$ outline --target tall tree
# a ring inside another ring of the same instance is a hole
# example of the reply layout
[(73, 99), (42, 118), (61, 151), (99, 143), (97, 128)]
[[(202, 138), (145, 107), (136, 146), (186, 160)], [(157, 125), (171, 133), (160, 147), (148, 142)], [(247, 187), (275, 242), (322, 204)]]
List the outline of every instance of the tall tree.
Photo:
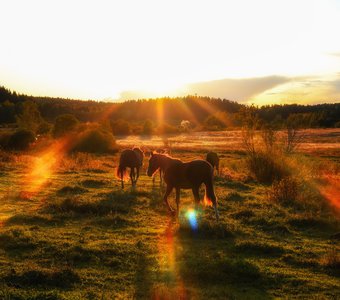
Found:
[(22, 109), (20, 114), (16, 116), (16, 121), (19, 128), (30, 130), (36, 133), (39, 127), (44, 120), (41, 116), (36, 104), (34, 102), (30, 101), (26, 101), (22, 103)]

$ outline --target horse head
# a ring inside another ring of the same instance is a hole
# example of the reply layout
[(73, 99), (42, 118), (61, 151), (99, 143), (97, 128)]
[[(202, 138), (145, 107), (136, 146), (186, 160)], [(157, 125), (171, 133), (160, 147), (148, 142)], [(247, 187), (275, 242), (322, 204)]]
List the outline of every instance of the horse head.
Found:
[(158, 154), (154, 154), (154, 152), (151, 152), (150, 155), (149, 163), (147, 173), (147, 174), (150, 178), (157, 170), (160, 167), (159, 162), (159, 156)]
[(132, 150), (137, 154), (138, 158), (140, 160), (140, 164), (142, 167), (143, 163), (144, 153), (141, 149), (142, 148), (136, 147), (135, 146)]

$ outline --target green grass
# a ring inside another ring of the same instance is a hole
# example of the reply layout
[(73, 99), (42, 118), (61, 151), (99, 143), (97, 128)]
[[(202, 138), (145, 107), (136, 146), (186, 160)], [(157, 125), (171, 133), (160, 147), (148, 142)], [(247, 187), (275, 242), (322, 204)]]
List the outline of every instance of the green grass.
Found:
[[(264, 299), (279, 298), (334, 299), (340, 296), (339, 263), (339, 241), (329, 238), (339, 231), (339, 221), (331, 210), (324, 205), (315, 206), (316, 197), (310, 206), (306, 206), (303, 198), (300, 205), (284, 205), (270, 200), (268, 196), (268, 186), (262, 186), (246, 176), (246, 171), (237, 165), (245, 166), (243, 153), (225, 152), (222, 162), (224, 170), (229, 176), (220, 175), (216, 181), (216, 193), (218, 197), (221, 219), (219, 224), (215, 221), (213, 208), (203, 207), (197, 218), (198, 230), (192, 230), (185, 213), (193, 204), (191, 190), (182, 191), (180, 216), (178, 222), (170, 217), (162, 201), (162, 191), (158, 184), (153, 185), (151, 179), (145, 176), (144, 169), (135, 190), (128, 182), (123, 192), (114, 174), (118, 156), (94, 156), (94, 164), (87, 156), (84, 168), (78, 167), (70, 160), (58, 170), (40, 192), (23, 197), (22, 191), (28, 190), (21, 180), (29, 161), (10, 162), (10, 168), (4, 168), (0, 188), (1, 197), (0, 254), (0, 299), (180, 299)], [(192, 151), (181, 151), (178, 155), (186, 161), (203, 154)], [(174, 203), (173, 193), (170, 201)]]

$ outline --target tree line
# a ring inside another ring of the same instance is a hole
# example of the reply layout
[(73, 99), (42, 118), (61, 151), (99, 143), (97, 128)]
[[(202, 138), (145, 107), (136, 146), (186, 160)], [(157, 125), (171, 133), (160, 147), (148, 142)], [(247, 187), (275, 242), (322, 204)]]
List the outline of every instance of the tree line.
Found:
[[(45, 97), (36, 97), (16, 93), (4, 87), (0, 87), (0, 125), (5, 126), (15, 125), (20, 127), (20, 122), (27, 122), (27, 119), (32, 119), (32, 114), (41, 121), (31, 121), (39, 127), (33, 130), (37, 132), (48, 132), (55, 124), (58, 117), (64, 115), (71, 115), (81, 123), (92, 122), (104, 124), (112, 129), (114, 135), (125, 134), (162, 133), (176, 133), (182, 130), (223, 130), (242, 126), (244, 110), (250, 109), (249, 107), (239, 103), (225, 99), (187, 95), (183, 97), (130, 100), (122, 103), (99, 102), (90, 100), (86, 101), (69, 99)], [(340, 127), (340, 103), (327, 104), (307, 105), (293, 104), (257, 106), (250, 107), (258, 116), (262, 121), (276, 128), (285, 127), (288, 119), (294, 119), (299, 121), (301, 127), (309, 128), (330, 127)], [(187, 126), (183, 127), (183, 120)]]

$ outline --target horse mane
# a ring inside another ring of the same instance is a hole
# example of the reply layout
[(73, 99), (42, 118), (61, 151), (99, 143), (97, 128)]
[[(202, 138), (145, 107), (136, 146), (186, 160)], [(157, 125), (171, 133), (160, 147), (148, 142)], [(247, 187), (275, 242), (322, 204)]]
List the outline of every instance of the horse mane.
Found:
[(156, 155), (169, 158), (173, 160), (179, 161), (182, 162), (182, 160), (177, 158), (175, 158), (171, 156), (167, 153), (163, 154), (155, 152), (153, 152), (153, 155)]
[(144, 153), (142, 149), (139, 147), (134, 146), (132, 149), (134, 151), (141, 151), (139, 152)]

